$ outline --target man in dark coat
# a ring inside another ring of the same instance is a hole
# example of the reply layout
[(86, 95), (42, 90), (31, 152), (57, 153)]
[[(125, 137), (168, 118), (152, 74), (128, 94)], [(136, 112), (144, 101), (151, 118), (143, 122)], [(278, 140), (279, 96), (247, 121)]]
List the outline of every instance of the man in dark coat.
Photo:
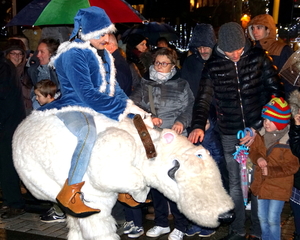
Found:
[(118, 83), (127, 96), (131, 96), (130, 95), (132, 91), (132, 77), (130, 69), (128, 64), (126, 61), (125, 57), (122, 56), (120, 51), (123, 51), (119, 49), (118, 44), (114, 35), (115, 34), (109, 34), (108, 42), (105, 48), (111, 53), (114, 58), (114, 62), (116, 70), (117, 70), (116, 77)]
[(1, 218), (8, 219), (25, 213), (24, 209), (25, 203), (22, 197), (20, 187), (20, 179), (13, 165), (12, 152), (12, 138), (15, 130), (19, 124), (26, 116), (23, 101), (21, 85), (19, 81), (17, 81), (16, 74), (16, 70), (12, 62), (11, 62), (4, 57), (2, 52), (0, 52), (0, 179), (3, 201), (3, 205), (7, 207), (5, 212), (1, 216)]
[[(261, 111), (264, 105), (270, 101), (272, 95), (279, 97), (283, 96), (283, 90), (276, 70), (269, 56), (262, 49), (256, 48), (252, 48), (250, 43), (245, 37), (244, 32), (241, 26), (234, 22), (223, 24), (219, 31), (218, 43), (214, 49), (212, 57), (206, 63), (203, 72), (197, 97), (195, 101), (192, 124), (193, 133), (188, 136), (191, 142), (203, 141), (205, 128), (212, 100), (215, 102), (217, 115), (217, 125), (219, 129), (226, 162), (229, 175), (229, 192), (235, 204), (236, 219), (231, 223), (229, 235), (223, 239), (240, 240), (246, 239), (245, 224), (245, 209), (241, 185), (239, 163), (233, 158), (233, 154), (236, 150), (236, 145), (243, 144), (250, 146), (253, 142), (256, 135), (255, 131), (262, 127)], [(253, 135), (251, 136), (249, 132), (240, 140), (237, 139), (237, 132), (247, 127), (252, 129)]]
[[(216, 43), (216, 38), (214, 30), (212, 25), (203, 23), (195, 26), (191, 40), (189, 44), (189, 50), (192, 54), (186, 58), (183, 65), (181, 73), (183, 78), (187, 80), (193, 93), (195, 98), (196, 98), (202, 74), (203, 69), (206, 61), (210, 58), (214, 47)], [(202, 142), (195, 143), (197, 144), (201, 144), (209, 151), (216, 162), (220, 170), (223, 182), (226, 189), (228, 189), (228, 177), (227, 171), (225, 165), (225, 161), (223, 151), (220, 141), (219, 135), (216, 128), (216, 119), (215, 108), (212, 104), (209, 116), (209, 122), (207, 126), (205, 137)], [(191, 223), (186, 232), (186, 236), (192, 236), (197, 234), (201, 237), (209, 237), (215, 233), (215, 229), (210, 229), (202, 227), (192, 224)]]

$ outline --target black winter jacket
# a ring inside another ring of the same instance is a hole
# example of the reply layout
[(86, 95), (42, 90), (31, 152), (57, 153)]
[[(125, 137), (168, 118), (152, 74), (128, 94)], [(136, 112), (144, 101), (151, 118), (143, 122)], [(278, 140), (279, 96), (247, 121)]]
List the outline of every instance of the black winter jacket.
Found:
[(250, 41), (246, 41), (243, 54), (238, 62), (234, 63), (225, 56), (224, 52), (216, 46), (214, 49), (212, 57), (206, 62), (202, 75), (198, 92), (194, 107), (192, 126), (193, 129), (199, 128), (204, 130), (209, 111), (210, 104), (214, 100), (217, 112), (217, 123), (222, 134), (229, 135), (235, 135), (238, 131), (250, 126), (255, 129), (260, 129), (262, 125), (261, 111), (263, 106), (270, 100), (272, 95), (279, 97), (283, 96), (283, 88), (271, 59), (262, 49), (251, 47)]
[[(290, 138), (289, 141), (290, 147), (293, 154), (300, 159), (300, 126), (298, 125), (292, 124), (290, 125), (289, 138)], [(300, 168), (297, 173), (294, 176), (294, 187), (295, 187), (300, 190)]]

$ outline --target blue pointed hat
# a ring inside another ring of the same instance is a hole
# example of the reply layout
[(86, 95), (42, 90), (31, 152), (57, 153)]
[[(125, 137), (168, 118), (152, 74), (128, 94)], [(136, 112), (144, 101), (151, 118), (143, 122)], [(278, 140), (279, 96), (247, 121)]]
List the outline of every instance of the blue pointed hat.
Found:
[(74, 19), (74, 28), (72, 33), (70, 37), (70, 39), (74, 38), (78, 33), (80, 30), (80, 38), (85, 41), (96, 38), (97, 39), (103, 35), (107, 33), (111, 33), (116, 31), (116, 29), (114, 25), (104, 10), (98, 7), (92, 6), (92, 7), (81, 9), (78, 11)]

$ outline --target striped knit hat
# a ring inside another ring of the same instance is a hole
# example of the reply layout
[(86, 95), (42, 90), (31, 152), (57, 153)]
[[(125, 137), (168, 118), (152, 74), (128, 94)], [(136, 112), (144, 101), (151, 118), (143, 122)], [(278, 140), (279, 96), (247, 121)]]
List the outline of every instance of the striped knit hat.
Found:
[(263, 107), (262, 112), (262, 117), (268, 119), (273, 122), (276, 126), (278, 130), (282, 130), (283, 129), (289, 124), (291, 116), (291, 111), (290, 107), (286, 101), (282, 98), (278, 98), (274, 96), (272, 96), (272, 98), (270, 102)]

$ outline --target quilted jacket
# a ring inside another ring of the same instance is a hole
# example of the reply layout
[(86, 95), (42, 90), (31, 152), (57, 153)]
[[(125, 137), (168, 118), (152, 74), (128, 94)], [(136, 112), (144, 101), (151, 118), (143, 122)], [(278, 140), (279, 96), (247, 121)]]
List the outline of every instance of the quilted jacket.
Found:
[(149, 86), (153, 87), (152, 88), (152, 92), (150, 94), (152, 94), (154, 107), (156, 112), (154, 114), (152, 111), (152, 115), (161, 118), (163, 121), (161, 128), (171, 128), (176, 121), (181, 122), (184, 126), (183, 135), (187, 135), (186, 128), (190, 126), (192, 115), (192, 111), (194, 100), (193, 94), (186, 80), (182, 79), (180, 76), (179, 69), (177, 69), (177, 73), (169, 80), (162, 84), (156, 82), (150, 79), (148, 71), (141, 80), (140, 86), (134, 90), (130, 97), (134, 102), (138, 106), (148, 112), (151, 112), (149, 97)]
[(206, 63), (203, 71), (198, 93), (194, 107), (192, 125), (193, 129), (199, 128), (204, 130), (209, 111), (210, 104), (213, 100), (216, 106), (217, 116), (217, 123), (222, 134), (229, 135), (235, 135), (238, 131), (247, 127), (251, 127), (255, 129), (260, 129), (262, 125), (261, 111), (263, 106), (270, 100), (272, 95), (279, 96), (283, 96), (282, 86), (275, 67), (273, 65), (271, 58), (261, 49), (251, 47), (250, 41), (246, 41), (244, 50), (239, 61), (235, 63), (228, 59), (222, 50), (216, 46), (210, 59)]

